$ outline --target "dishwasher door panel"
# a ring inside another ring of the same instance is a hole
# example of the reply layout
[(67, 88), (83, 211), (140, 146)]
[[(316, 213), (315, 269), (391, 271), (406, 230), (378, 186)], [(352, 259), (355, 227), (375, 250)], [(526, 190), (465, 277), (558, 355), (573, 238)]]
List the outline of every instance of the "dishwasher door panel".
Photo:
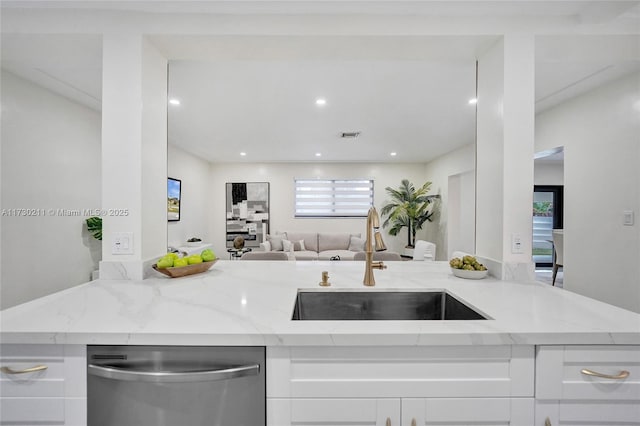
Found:
[(263, 347), (198, 347), (90, 346), (88, 350), (88, 426), (259, 426), (266, 424), (265, 383), (265, 351)]

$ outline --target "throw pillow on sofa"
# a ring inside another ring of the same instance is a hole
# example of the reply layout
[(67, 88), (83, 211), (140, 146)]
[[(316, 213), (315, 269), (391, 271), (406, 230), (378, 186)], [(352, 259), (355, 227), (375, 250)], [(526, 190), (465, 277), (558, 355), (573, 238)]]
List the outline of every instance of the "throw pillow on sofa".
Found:
[(365, 240), (361, 238), (352, 235), (350, 238), (350, 241), (349, 245), (348, 250), (353, 251), (359, 252), (365, 250), (364, 245), (365, 247)]
[(286, 240), (282, 240), (283, 247), (283, 251), (287, 252), (296, 251), (305, 251), (305, 249), (304, 240), (295, 241), (295, 242), (291, 241), (284, 239)]
[(267, 242), (269, 242), (272, 251), (283, 251), (283, 243), (282, 243), (284, 238), (281, 236), (273, 236), (268, 234), (266, 237), (267, 238)]

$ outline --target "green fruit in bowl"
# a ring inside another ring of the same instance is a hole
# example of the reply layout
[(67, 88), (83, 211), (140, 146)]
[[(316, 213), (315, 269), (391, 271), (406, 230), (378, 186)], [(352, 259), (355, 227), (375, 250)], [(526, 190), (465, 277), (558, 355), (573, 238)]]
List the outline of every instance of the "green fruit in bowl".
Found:
[(198, 264), (203, 262), (203, 261), (202, 257), (198, 254), (194, 254), (187, 257), (187, 260), (189, 265), (194, 264)]
[(477, 260), (474, 256), (466, 255), (461, 259), (459, 258), (454, 258), (449, 261), (451, 268), (456, 269), (460, 269), (472, 271), (485, 271), (488, 269), (484, 265), (477, 261)]
[(212, 261), (216, 259), (216, 255), (214, 253), (211, 249), (206, 249), (202, 251), (201, 256), (203, 261), (206, 262)]
[(456, 257), (456, 258), (451, 259), (449, 263), (452, 268), (457, 269), (461, 269), (463, 265), (463, 261), (459, 258)]
[(174, 260), (173, 258), (169, 256), (162, 257), (164, 258), (159, 259), (156, 265), (158, 269), (163, 269), (174, 266)]
[(190, 265), (187, 258), (179, 258), (174, 261), (174, 267), (182, 267)]

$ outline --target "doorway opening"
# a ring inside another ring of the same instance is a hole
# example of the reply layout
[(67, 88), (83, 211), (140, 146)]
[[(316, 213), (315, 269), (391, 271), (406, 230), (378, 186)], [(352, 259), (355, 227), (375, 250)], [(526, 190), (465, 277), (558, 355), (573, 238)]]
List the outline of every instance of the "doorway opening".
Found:
[(551, 267), (553, 264), (553, 256), (552, 229), (563, 229), (563, 185), (534, 185), (533, 208), (533, 245), (532, 249), (533, 259), (536, 267)]

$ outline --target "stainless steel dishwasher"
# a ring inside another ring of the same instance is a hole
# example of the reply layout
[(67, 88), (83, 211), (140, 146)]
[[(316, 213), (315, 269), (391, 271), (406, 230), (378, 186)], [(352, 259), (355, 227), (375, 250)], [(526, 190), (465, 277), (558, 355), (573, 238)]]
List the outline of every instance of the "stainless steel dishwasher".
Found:
[(88, 346), (87, 352), (88, 408), (88, 426), (266, 426), (265, 378), (265, 347), (109, 346)]

